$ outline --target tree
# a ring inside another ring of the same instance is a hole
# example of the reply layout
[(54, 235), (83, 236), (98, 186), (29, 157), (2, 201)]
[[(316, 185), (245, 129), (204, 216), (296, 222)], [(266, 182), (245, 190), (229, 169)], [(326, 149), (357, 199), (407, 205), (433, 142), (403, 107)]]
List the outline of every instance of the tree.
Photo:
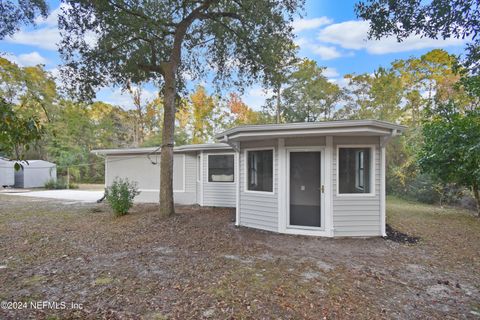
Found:
[(404, 96), (407, 103), (405, 108), (408, 113), (408, 120), (405, 124), (415, 126), (418, 122), (425, 114), (420, 114), (425, 112), (434, 110), (436, 106), (444, 104), (451, 100), (455, 100), (457, 106), (462, 108), (470, 105), (470, 99), (461, 87), (456, 86), (461, 76), (456, 72), (457, 58), (442, 49), (434, 49), (418, 58), (414, 57), (404, 60), (397, 60), (392, 63), (392, 70), (400, 76), (404, 89)]
[(45, 0), (26, 0), (20, 1), (2, 0), (0, 3), (0, 12), (2, 13), (0, 16), (0, 40), (12, 35), (23, 25), (35, 23), (35, 18), (40, 15), (46, 18), (48, 14), (48, 7)]
[(350, 81), (347, 91), (347, 107), (350, 114), (343, 114), (355, 119), (376, 119), (390, 121), (396, 121), (402, 113), (401, 100), (402, 102), (403, 88), (400, 78), (391, 70), (390, 70), (381, 67), (374, 71), (373, 75), (368, 74), (354, 75), (345, 75)]
[(48, 120), (49, 114), (56, 102), (57, 94), (55, 82), (53, 78), (41, 65), (30, 67), (20, 67), (14, 63), (4, 58), (0, 58), (0, 95), (5, 99), (7, 103), (11, 103), (17, 105), (16, 111), (35, 117), (45, 122)]
[(480, 31), (480, 3), (476, 0), (417, 1), (368, 0), (357, 3), (355, 9), (356, 15), (370, 22), (369, 36), (378, 39), (387, 36), (395, 35), (400, 42), (412, 34), (415, 34), (434, 39), (440, 37), (444, 39), (449, 38), (467, 39), (471, 37), (471, 42), (467, 44), (467, 53), (465, 64), (472, 74), (478, 74), (480, 70), (480, 39), (478, 35)]
[(257, 124), (264, 123), (263, 118), (261, 113), (253, 110), (246, 104), (242, 101), (239, 95), (235, 93), (230, 93), (229, 99), (227, 101), (228, 112), (230, 119), (228, 126), (232, 127), (235, 126), (250, 124)]
[(135, 112), (133, 113), (134, 131), (134, 145), (137, 147), (143, 143), (145, 138), (146, 123), (145, 116), (145, 108), (142, 102), (142, 90), (141, 86), (135, 87), (127, 85), (127, 89), (131, 96), (135, 107)]
[[(271, 87), (273, 90), (273, 96), (269, 100), (269, 108), (275, 108), (275, 123), (282, 123), (282, 113), (281, 98), (282, 86), (286, 83), (288, 79), (288, 75), (292, 72), (292, 68), (300, 61), (296, 55), (292, 57), (288, 57), (289, 59), (281, 62), (273, 71), (272, 82)], [(291, 49), (294, 50), (298, 50), (298, 46), (296, 46)]]
[(422, 170), (432, 174), (445, 183), (449, 183), (453, 182), (466, 187), (471, 188), (477, 203), (477, 211), (480, 218), (480, 195), (479, 195), (480, 183), (480, 110), (468, 110), (464, 113), (460, 112), (452, 102), (444, 106), (433, 116), (432, 120), (424, 124), (423, 128), (424, 142), (419, 155), (419, 163)]
[(214, 119), (216, 108), (219, 102), (213, 97), (208, 95), (204, 87), (202, 86), (197, 86), (196, 91), (190, 95), (190, 103), (192, 110), (192, 117), (190, 118), (192, 123), (192, 142), (194, 144), (207, 142), (214, 134)]
[[(29, 148), (31, 143), (38, 141), (41, 137), (43, 133), (43, 128), (38, 120), (33, 117), (26, 118), (18, 115), (14, 110), (14, 106), (5, 101), (1, 96), (0, 99), (0, 154), (13, 155), (16, 160), (20, 161), (25, 160), (24, 154)], [(15, 169), (19, 170), (20, 166), (19, 162), (15, 162)]]
[(182, 88), (186, 74), (196, 78), (203, 76), (210, 70), (215, 70), (215, 82), (225, 84), (231, 80), (233, 84), (244, 85), (260, 80), (267, 82), (271, 80), (270, 71), (293, 54), (291, 47), (293, 35), (291, 23), (296, 12), (304, 3), (300, 0), (230, 0), (226, 1), (212, 0), (195, 1), (191, 0), (176, 1), (171, 0), (140, 2), (127, 2), (119, 0), (88, 1), (84, 0), (68, 0), (59, 21), (59, 27), (63, 36), (60, 47), (60, 53), (67, 67), (64, 71), (65, 79), (71, 79), (71, 88), (88, 96), (92, 96), (96, 88), (109, 84), (124, 86), (130, 83), (154, 82), (162, 88), (164, 100), (164, 118), (162, 137), (160, 192), (160, 214), (165, 215), (174, 214), (172, 181), (173, 173), (173, 152), (176, 102), (178, 89)]
[(55, 83), (49, 73), (44, 71), (41, 66), (29, 67), (22, 68), (15, 64), (4, 58), (0, 58), (0, 116), (2, 120), (0, 124), (0, 151), (14, 160), (24, 160), (28, 151), (33, 143), (37, 143), (45, 133), (45, 125), (48, 119), (48, 113), (52, 110), (57, 93)]
[[(337, 85), (328, 81), (328, 80), (323, 74), (325, 68), (319, 67), (314, 60), (304, 59), (296, 64), (291, 73), (287, 75), (285, 86), (281, 94), (282, 112), (282, 117), (288, 122), (318, 121), (320, 119), (328, 120), (332, 118), (333, 110), (342, 98), (343, 94), (341, 88)], [(276, 103), (275, 99), (268, 99), (266, 109), (277, 109), (274, 106)]]

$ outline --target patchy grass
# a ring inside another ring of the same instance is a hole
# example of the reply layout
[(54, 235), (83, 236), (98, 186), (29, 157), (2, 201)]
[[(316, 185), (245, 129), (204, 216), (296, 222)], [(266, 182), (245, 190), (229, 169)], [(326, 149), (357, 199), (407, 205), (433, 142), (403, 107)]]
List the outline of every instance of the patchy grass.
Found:
[(471, 211), (455, 208), (446, 208), (402, 200), (394, 197), (389, 197), (388, 202), (387, 221), (399, 229), (411, 235), (420, 236), (430, 247), (430, 253), (435, 255), (437, 259), (442, 261), (445, 266), (455, 267), (459, 264), (465, 264), (465, 268), (476, 266), (477, 270), (480, 263), (480, 219)]
[(480, 309), (479, 283), (480, 221), (467, 211), (423, 205), (394, 198), (388, 198), (388, 223), (401, 232), (422, 238), (418, 244), (401, 244), (379, 238), (367, 239), (328, 239), (281, 235), (233, 226), (231, 222), (234, 210), (191, 207), (178, 207), (176, 216), (166, 219), (159, 219), (156, 206), (136, 205), (131, 214), (116, 219), (103, 204), (86, 204), (0, 195), (0, 267), (0, 298), (7, 301), (62, 301), (82, 304), (82, 309), (0, 310), (0, 318), (81, 319), (226, 319), (280, 318), (290, 319), (461, 318), (474, 318)]

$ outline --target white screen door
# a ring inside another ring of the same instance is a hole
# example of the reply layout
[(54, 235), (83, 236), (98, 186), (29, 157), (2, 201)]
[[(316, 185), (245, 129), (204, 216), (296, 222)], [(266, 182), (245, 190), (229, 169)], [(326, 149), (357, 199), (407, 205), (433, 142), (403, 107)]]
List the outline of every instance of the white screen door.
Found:
[(321, 183), (322, 179), (321, 174), (321, 151), (289, 151), (289, 226), (322, 227), (323, 222), (322, 220), (321, 203), (322, 187)]

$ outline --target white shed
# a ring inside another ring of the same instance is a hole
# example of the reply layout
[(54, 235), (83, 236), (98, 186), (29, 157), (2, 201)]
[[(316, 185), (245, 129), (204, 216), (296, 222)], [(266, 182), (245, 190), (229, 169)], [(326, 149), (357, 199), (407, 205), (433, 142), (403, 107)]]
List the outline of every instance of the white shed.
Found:
[(22, 162), (23, 167), (19, 171), (15, 171), (15, 188), (31, 188), (44, 187), (45, 183), (51, 180), (56, 181), (57, 176), (56, 171), (56, 164), (47, 161), (41, 160), (29, 160)]
[(9, 159), (0, 158), (0, 187), (11, 186), (13, 186), (15, 181), (14, 178), (14, 162), (12, 161), (7, 160)]

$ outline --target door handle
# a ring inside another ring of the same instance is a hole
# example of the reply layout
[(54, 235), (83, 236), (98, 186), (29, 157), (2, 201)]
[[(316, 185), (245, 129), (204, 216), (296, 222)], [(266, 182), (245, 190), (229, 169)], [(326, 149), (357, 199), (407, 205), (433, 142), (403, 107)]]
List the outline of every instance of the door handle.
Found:
[(325, 189), (323, 184), (321, 187), (321, 193), (324, 193)]

